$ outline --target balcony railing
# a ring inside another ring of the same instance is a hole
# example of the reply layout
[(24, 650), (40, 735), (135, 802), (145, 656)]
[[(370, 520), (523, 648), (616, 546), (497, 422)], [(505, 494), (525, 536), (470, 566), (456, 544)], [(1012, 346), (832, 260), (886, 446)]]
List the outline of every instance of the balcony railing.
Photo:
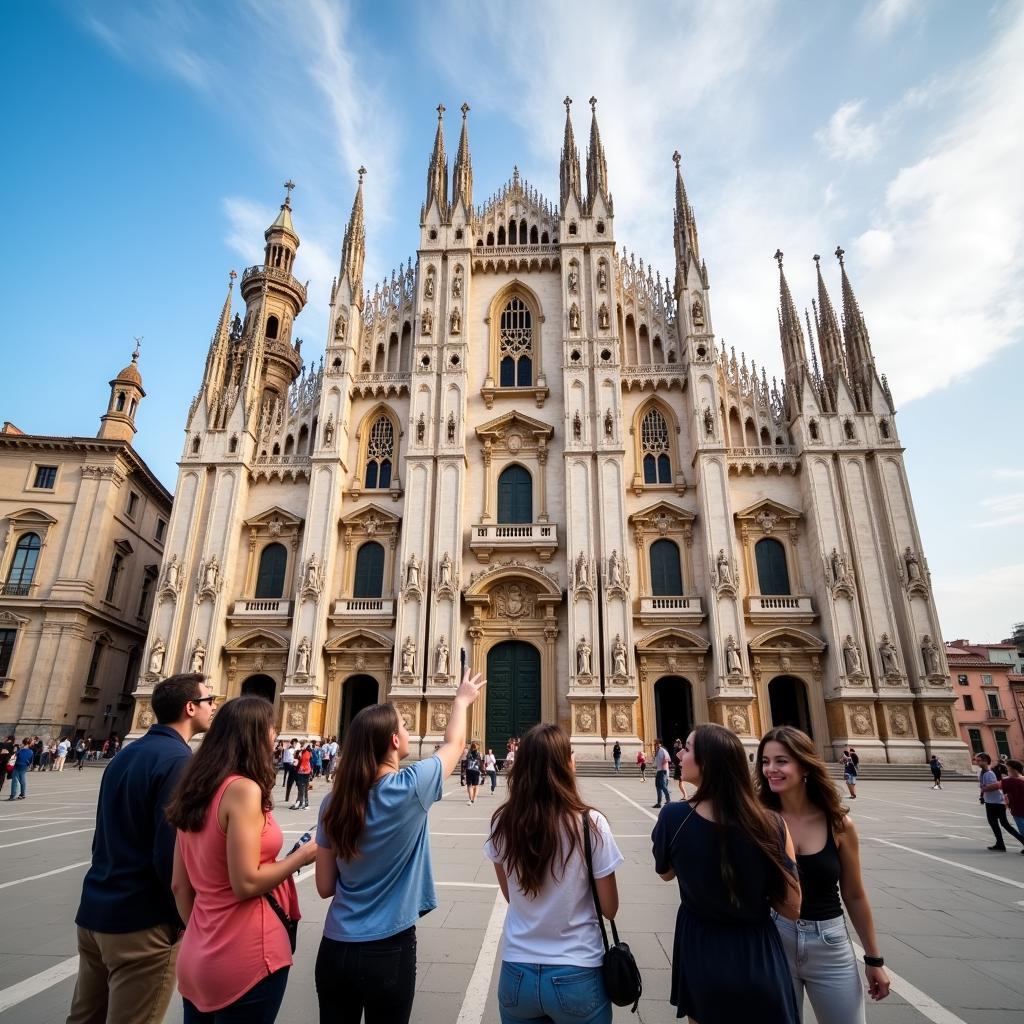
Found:
[(291, 601), (283, 599), (256, 598), (258, 599), (246, 599), (235, 601), (231, 615), (235, 618), (253, 619), (258, 620), (264, 618), (285, 618), (291, 615)]
[(812, 599), (809, 595), (751, 595), (746, 600), (746, 613), (753, 623), (795, 622), (809, 623), (817, 618)]
[(343, 598), (333, 602), (331, 617), (343, 623), (353, 623), (387, 625), (393, 624), (395, 617), (395, 601), (390, 598), (374, 597), (376, 598)]
[(1008, 715), (1007, 711), (1001, 708), (996, 708), (988, 707), (986, 710), (986, 717), (990, 719), (999, 720), (1008, 720)]
[(704, 618), (701, 598), (697, 596), (679, 596), (645, 596), (640, 598), (638, 612), (633, 615), (644, 625), (669, 624), (683, 624), (698, 625)]
[(728, 466), (731, 472), (739, 474), (746, 472), (753, 474), (773, 472), (780, 473), (784, 471), (795, 472), (799, 465), (799, 458), (793, 445), (777, 445), (775, 446), (757, 446), (730, 448), (727, 453)]
[(29, 597), (35, 584), (29, 583), (18, 583), (8, 582), (0, 585), (0, 595), (7, 597)]
[(543, 561), (548, 561), (558, 545), (556, 524), (550, 523), (528, 523), (526, 524), (476, 524), (471, 527), (470, 546), (480, 561), (487, 562), (494, 551), (532, 550)]

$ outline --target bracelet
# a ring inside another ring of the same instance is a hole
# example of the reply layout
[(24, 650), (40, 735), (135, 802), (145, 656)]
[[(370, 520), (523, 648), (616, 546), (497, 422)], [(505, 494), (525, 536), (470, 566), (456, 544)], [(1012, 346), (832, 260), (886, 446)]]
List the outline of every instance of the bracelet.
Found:
[(873, 967), (884, 967), (884, 958), (881, 956), (872, 956), (864, 953), (863, 960), (866, 966)]

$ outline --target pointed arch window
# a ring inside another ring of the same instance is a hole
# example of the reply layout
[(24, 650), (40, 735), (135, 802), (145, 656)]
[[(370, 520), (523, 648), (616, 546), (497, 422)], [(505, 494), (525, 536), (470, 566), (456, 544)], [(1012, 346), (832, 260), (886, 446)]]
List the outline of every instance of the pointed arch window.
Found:
[(361, 545), (357, 553), (353, 594), (354, 598), (376, 598), (382, 596), (385, 555), (383, 545), (372, 541)]
[(532, 476), (523, 466), (513, 465), (504, 470), (498, 478), (497, 499), (497, 522), (503, 524), (520, 524), (532, 522)]
[(260, 558), (257, 580), (255, 598), (279, 598), (283, 597), (287, 560), (287, 552), (285, 546), (279, 543), (272, 543), (263, 549)]
[(682, 578), (679, 547), (673, 540), (661, 539), (651, 544), (650, 551), (651, 586), (653, 596), (680, 596), (684, 593)]
[(791, 590), (784, 545), (774, 538), (763, 538), (754, 545), (760, 595), (789, 595)]
[(382, 414), (374, 422), (371, 428), (367, 443), (365, 467), (365, 485), (366, 489), (388, 488), (391, 483), (392, 470), (394, 458), (394, 428), (390, 419)]
[(40, 536), (35, 533), (25, 533), (18, 539), (9, 569), (4, 592), (9, 596), (26, 596), (33, 581), (41, 547)]
[(652, 408), (644, 417), (641, 426), (641, 446), (643, 466), (643, 478), (645, 484), (672, 484), (671, 450), (668, 425), (662, 413), (656, 408)]
[(499, 381), (501, 387), (530, 387), (533, 382), (533, 318), (530, 309), (520, 297), (513, 297), (506, 305), (500, 316), (499, 337)]

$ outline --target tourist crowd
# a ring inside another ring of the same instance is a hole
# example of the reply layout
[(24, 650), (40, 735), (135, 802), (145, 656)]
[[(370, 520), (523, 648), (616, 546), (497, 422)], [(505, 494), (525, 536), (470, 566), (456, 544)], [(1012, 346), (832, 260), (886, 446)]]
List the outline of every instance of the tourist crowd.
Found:
[[(79, 971), (68, 1023), (160, 1021), (177, 987), (186, 1024), (275, 1021), (284, 998), (301, 914), (294, 875), (314, 863), (316, 893), (330, 902), (314, 970), (321, 1022), (399, 1024), (409, 1021), (415, 995), (418, 919), (436, 907), (427, 815), (457, 766), (471, 804), (485, 779), (494, 793), (499, 769), (507, 775), (507, 797), (494, 812), (484, 850), (508, 905), (497, 994), (501, 1022), (537, 1020), (609, 1024), (613, 997), (621, 1006), (639, 998), (642, 980), (614, 925), (620, 903), (615, 872), (624, 860), (606, 817), (579, 794), (569, 736), (557, 725), (542, 724), (511, 740), (503, 762), (466, 739), (467, 713), (485, 682), (467, 671), (455, 695), (443, 742), (425, 759), (403, 766), (412, 746), (406, 724), (393, 705), (379, 703), (357, 713), (339, 744), (276, 740), (272, 704), (257, 696), (240, 696), (219, 707), (202, 674), (177, 675), (158, 684), (151, 699), (156, 724), (111, 761), (101, 782), (92, 860), (77, 915)], [(668, 749), (656, 740), (653, 758), (659, 815), (652, 834), (654, 871), (679, 887), (669, 998), (678, 1014), (708, 1024), (745, 1020), (755, 1005), (759, 1024), (799, 1022), (805, 994), (821, 1024), (863, 1024), (866, 996), (885, 999), (890, 987), (861, 874), (858, 834), (810, 737), (790, 725), (771, 729), (760, 741), (753, 775), (741, 740), (723, 725), (703, 724)], [(1004, 779), (981, 754), (981, 796), (1000, 847), (1002, 830), (1021, 838), (1006, 819), (1005, 793), (1020, 827), (1021, 764), (1012, 760)], [(307, 834), (281, 858), (284, 836), (271, 797), (280, 769), (291, 809), (306, 807), (314, 780), (325, 780), (315, 837)], [(11, 752), (21, 789), (34, 754), (29, 740)], [(845, 923), (848, 917), (864, 950), (862, 970)], [(857, 762), (845, 767), (852, 798)], [(677, 782), (680, 799), (670, 796), (668, 774)], [(636, 761), (644, 778), (647, 758), (641, 750)], [(207, 733), (193, 755), (190, 740)]]

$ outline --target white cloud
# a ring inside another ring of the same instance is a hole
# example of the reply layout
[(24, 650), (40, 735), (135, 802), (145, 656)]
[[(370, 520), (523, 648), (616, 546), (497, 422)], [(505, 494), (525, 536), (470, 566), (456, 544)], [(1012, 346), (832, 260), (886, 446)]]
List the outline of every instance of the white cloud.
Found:
[(999, 640), (1010, 634), (1013, 622), (1020, 620), (1020, 581), (1024, 571), (1024, 562), (1017, 562), (958, 576), (933, 576), (933, 586), (942, 622), (947, 624), (947, 635), (971, 637), (980, 641)]
[(1024, 493), (1013, 493), (989, 497), (981, 500), (979, 504), (983, 513), (991, 517), (973, 524), (979, 528), (994, 528), (1024, 524)]
[(1011, 480), (1024, 480), (1024, 469), (1016, 468), (1001, 467), (992, 470), (992, 477), (996, 479)]
[(844, 102), (833, 114), (826, 125), (815, 134), (815, 138), (830, 159), (848, 161), (863, 161), (871, 158), (877, 153), (880, 145), (880, 134), (877, 126), (866, 122), (862, 119), (863, 100)]
[(863, 23), (869, 34), (879, 39), (887, 37), (909, 19), (920, 14), (923, 8), (922, 0), (878, 0), (864, 12)]

